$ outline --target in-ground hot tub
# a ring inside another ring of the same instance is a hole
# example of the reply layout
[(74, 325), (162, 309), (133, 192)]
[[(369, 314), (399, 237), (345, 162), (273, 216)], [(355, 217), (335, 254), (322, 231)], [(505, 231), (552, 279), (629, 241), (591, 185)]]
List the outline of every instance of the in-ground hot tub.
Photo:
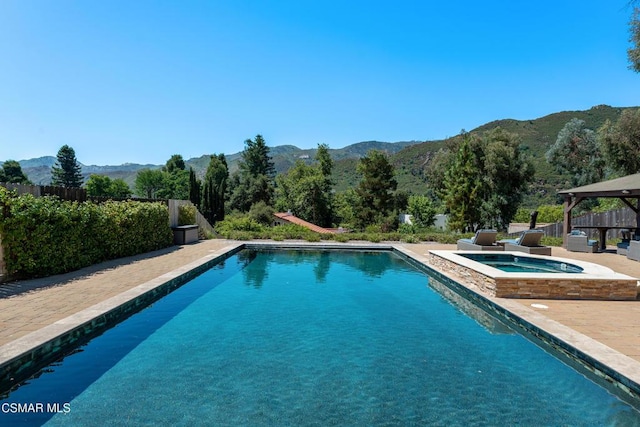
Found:
[(475, 285), (487, 294), (497, 297), (522, 298), (635, 300), (637, 296), (638, 279), (615, 272), (608, 268), (597, 264), (563, 258), (526, 254), (519, 252), (506, 252), (491, 254), (475, 251), (452, 251), (434, 250), (429, 252), (429, 265), (445, 274), (454, 274), (455, 279), (467, 285)]
[(557, 259), (553, 257), (532, 257), (518, 253), (508, 252), (491, 253), (485, 252), (480, 253), (458, 252), (460, 256), (470, 259), (506, 272), (527, 273), (581, 273), (585, 270), (580, 266)]

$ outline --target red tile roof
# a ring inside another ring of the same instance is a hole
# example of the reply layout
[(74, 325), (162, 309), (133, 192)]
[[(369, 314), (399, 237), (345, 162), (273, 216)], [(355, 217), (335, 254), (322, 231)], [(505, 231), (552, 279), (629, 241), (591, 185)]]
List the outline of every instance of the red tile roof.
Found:
[(319, 233), (326, 234), (334, 233), (336, 232), (313, 224), (295, 216), (287, 212), (283, 213), (274, 213), (275, 216), (285, 221), (295, 224), (300, 225), (306, 228)]

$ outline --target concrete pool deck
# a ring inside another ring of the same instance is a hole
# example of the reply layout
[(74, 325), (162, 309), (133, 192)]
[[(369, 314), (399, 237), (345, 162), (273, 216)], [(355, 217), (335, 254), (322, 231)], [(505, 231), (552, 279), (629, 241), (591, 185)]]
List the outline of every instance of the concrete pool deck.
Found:
[[(220, 240), (208, 240), (189, 245), (177, 246), (143, 255), (115, 260), (67, 274), (48, 278), (16, 282), (0, 285), (0, 353), (19, 342), (21, 347), (28, 349), (30, 337), (36, 338), (53, 325), (81, 312), (111, 300), (142, 285), (168, 275), (213, 254), (217, 254), (247, 242)], [(533, 300), (500, 299), (510, 306), (540, 318), (552, 320), (592, 339), (634, 360), (640, 363), (640, 301)], [(597, 263), (629, 276), (640, 276), (640, 263), (614, 253), (572, 253), (560, 248), (554, 248), (551, 255)], [(392, 242), (394, 246), (399, 247), (418, 260), (424, 259), (427, 251), (440, 249), (449, 250), (455, 249), (455, 245), (434, 244), (430, 243), (410, 244)], [(350, 244), (342, 244), (347, 249)]]

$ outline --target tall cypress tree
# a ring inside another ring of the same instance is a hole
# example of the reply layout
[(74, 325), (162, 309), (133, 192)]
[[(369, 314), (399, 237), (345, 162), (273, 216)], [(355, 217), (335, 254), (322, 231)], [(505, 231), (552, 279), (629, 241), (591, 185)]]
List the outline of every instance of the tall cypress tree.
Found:
[(224, 154), (212, 155), (206, 173), (203, 187), (202, 202), (202, 213), (211, 224), (223, 220), (225, 211), (224, 200), (228, 176), (228, 168)]
[(65, 144), (59, 149), (57, 156), (57, 161), (52, 168), (52, 185), (66, 187), (81, 187), (83, 180), (81, 172), (81, 167), (76, 158), (74, 149)]
[(190, 167), (189, 176), (189, 196), (190, 200), (196, 207), (201, 208), (201, 196), (202, 198), (201, 182), (197, 178), (194, 170)]
[(470, 230), (474, 231), (480, 222), (481, 212), (480, 208), (481, 202), (482, 178), (479, 171), (474, 165), (474, 157), (471, 146), (470, 136), (465, 136), (455, 155), (454, 161), (450, 168), (446, 170), (444, 178), (444, 195), (443, 200), (449, 213), (448, 225), (451, 229), (461, 231)]

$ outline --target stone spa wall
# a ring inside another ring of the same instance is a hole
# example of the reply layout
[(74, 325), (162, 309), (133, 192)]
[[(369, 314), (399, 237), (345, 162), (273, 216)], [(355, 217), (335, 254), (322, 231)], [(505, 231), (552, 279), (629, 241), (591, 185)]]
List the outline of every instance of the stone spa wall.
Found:
[(612, 300), (635, 300), (637, 296), (638, 280), (622, 275), (612, 275), (612, 277), (596, 276), (583, 273), (577, 274), (567, 274), (559, 273), (550, 278), (548, 274), (541, 274), (537, 277), (531, 273), (508, 273), (492, 276), (478, 271), (469, 266), (460, 264), (430, 251), (429, 256), (429, 265), (433, 268), (467, 286), (471, 285), (477, 287), (483, 292), (493, 297), (512, 298), (569, 299)]

